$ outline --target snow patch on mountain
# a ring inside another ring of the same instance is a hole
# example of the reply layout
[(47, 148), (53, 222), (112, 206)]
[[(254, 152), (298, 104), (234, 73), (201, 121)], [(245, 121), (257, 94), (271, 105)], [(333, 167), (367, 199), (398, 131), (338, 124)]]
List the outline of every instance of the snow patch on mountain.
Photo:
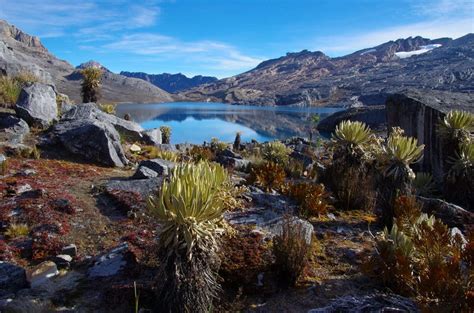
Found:
[(430, 45), (420, 46), (421, 49), (416, 50), (407, 52), (396, 52), (395, 55), (400, 58), (402, 59), (410, 57), (414, 55), (419, 55), (430, 51), (436, 48), (438, 48), (442, 46), (441, 44), (428, 44)]

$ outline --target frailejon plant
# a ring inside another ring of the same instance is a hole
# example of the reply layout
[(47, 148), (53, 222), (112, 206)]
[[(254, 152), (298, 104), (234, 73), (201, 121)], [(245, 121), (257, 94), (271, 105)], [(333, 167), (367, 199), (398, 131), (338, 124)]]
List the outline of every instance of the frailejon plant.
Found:
[(445, 140), (453, 142), (457, 146), (461, 143), (465, 142), (470, 140), (470, 134), (474, 129), (474, 114), (466, 111), (450, 111), (442, 120), (439, 125), (440, 133)]
[(237, 151), (239, 151), (241, 148), (241, 132), (237, 132), (236, 135), (233, 145), (233, 149)]
[(382, 150), (378, 156), (378, 161), (381, 171), (379, 186), (378, 200), (381, 211), (380, 217), (385, 226), (391, 227), (393, 218), (393, 208), (395, 197), (402, 195), (410, 195), (412, 192), (412, 183), (415, 178), (415, 174), (411, 168), (410, 165), (421, 160), (423, 153), (424, 145), (418, 145), (417, 139), (404, 136), (402, 129), (394, 128), (387, 140), (386, 144), (382, 146)]
[(275, 163), (284, 166), (288, 163), (290, 152), (291, 154), (291, 149), (285, 146), (282, 142), (278, 141), (275, 141), (264, 144), (262, 148), (262, 156), (266, 161)]
[(218, 138), (211, 138), (210, 147), (213, 152), (217, 154), (223, 151), (228, 148), (228, 144), (219, 140)]
[[(453, 232), (439, 220), (422, 212), (414, 197), (401, 197), (396, 201), (395, 220), (391, 229), (385, 228), (384, 232), (376, 239), (376, 248), (373, 254), (365, 266), (365, 270), (381, 280), (385, 285), (406, 296), (414, 296), (422, 302), (431, 305), (436, 305), (446, 311), (465, 311), (469, 306), (468, 299), (472, 285), (472, 254), (472, 249), (472, 237), (466, 244), (459, 234)], [(430, 310), (437, 311), (436, 307), (430, 307)]]
[(430, 173), (422, 172), (418, 172), (420, 173), (416, 173), (415, 179), (413, 181), (413, 186), (414, 192), (415, 194), (420, 196), (429, 197), (433, 195), (436, 191), (436, 186), (433, 177)]
[(228, 182), (228, 177), (226, 171), (218, 165), (202, 162), (198, 164), (184, 164), (176, 167), (173, 171), (169, 180), (164, 183), (157, 197), (150, 197), (149, 202), (149, 209), (152, 214), (162, 225), (159, 232), (159, 257), (160, 261), (158, 289), (158, 297), (162, 311), (191, 312), (205, 312), (209, 310), (219, 288), (217, 280), (217, 271), (220, 263), (217, 253), (219, 246), (217, 235), (220, 231), (219, 225), (224, 209), (223, 200), (220, 194), (222, 186)]
[(367, 125), (361, 122), (343, 121), (336, 128), (329, 146), (332, 156), (332, 162), (328, 167), (323, 179), (336, 196), (338, 206), (347, 209), (372, 209), (374, 202), (375, 196), (373, 172), (373, 166), (375, 149), (378, 145), (377, 140)]
[(106, 103), (102, 104), (102, 103), (98, 105), (99, 109), (104, 112), (108, 114), (115, 114), (116, 110), (116, 105), (112, 103)]
[(280, 165), (276, 163), (272, 162), (265, 162), (260, 164), (252, 165), (249, 176), (248, 181), (249, 183), (254, 184), (268, 191), (273, 190), (280, 190), (283, 186), (286, 176), (284, 168)]
[(95, 102), (99, 101), (99, 97), (100, 89), (99, 91), (102, 75), (102, 69), (95, 67), (89, 67), (81, 70), (81, 74), (83, 78), (81, 85), (81, 93), (84, 103)]
[(470, 210), (474, 207), (474, 196), (473, 192), (474, 188), (474, 143), (467, 142), (460, 145), (459, 150), (456, 154), (456, 156), (449, 159), (450, 168), (445, 177), (445, 182), (444, 186), (445, 196), (448, 200), (452, 201)]
[(165, 144), (170, 144), (171, 142), (171, 134), (172, 132), (171, 127), (167, 126), (160, 126), (160, 130), (162, 135), (162, 143)]

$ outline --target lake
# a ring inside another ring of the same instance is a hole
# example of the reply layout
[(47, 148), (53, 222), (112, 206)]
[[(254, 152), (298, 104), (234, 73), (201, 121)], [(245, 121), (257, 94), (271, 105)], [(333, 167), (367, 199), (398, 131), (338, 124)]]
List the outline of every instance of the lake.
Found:
[(214, 137), (226, 142), (232, 142), (237, 132), (241, 132), (242, 141), (249, 141), (253, 139), (262, 142), (277, 139), (283, 139), (294, 136), (301, 136), (308, 137), (310, 126), (309, 118), (314, 114), (319, 114), (322, 118), (342, 109), (326, 107), (322, 108), (276, 107), (233, 105), (221, 103), (193, 102), (175, 102), (173, 103), (147, 104), (119, 104), (116, 109), (116, 115), (122, 117), (129, 113), (132, 119), (146, 129), (157, 128), (164, 125), (171, 127), (172, 131), (171, 143), (188, 143), (201, 144), (205, 141), (209, 142)]

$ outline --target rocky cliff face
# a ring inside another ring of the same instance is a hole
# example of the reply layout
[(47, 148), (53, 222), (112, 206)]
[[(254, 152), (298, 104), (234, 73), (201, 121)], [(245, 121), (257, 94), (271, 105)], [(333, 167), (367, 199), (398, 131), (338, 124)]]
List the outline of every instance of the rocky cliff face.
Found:
[(384, 104), (387, 95), (410, 87), (426, 89), (461, 91), (465, 92), (474, 91), (474, 35), (470, 34), (456, 40), (445, 38), (434, 40), (418, 37), (391, 41), (375, 47), (362, 50), (343, 57), (331, 58), (320, 52), (303, 51), (298, 53), (289, 53), (283, 57), (263, 62), (251, 71), (183, 92), (183, 95), (192, 100), (222, 101), (230, 103), (260, 105), (288, 105), (311, 106), (337, 105), (348, 106)]
[(160, 74), (149, 74), (141, 72), (130, 72), (122, 71), (120, 74), (127, 77), (138, 78), (147, 81), (160, 88), (168, 92), (173, 93), (200, 86), (206, 84), (212, 83), (218, 80), (216, 77), (204, 76), (199, 75), (189, 78), (181, 73), (175, 74), (170, 74), (166, 73)]
[(388, 98), (386, 103), (387, 123), (389, 127), (393, 127), (397, 126), (403, 128), (406, 135), (417, 138), (420, 144), (425, 144), (424, 155), (420, 164), (421, 170), (433, 173), (433, 177), (442, 178), (444, 173), (443, 164), (443, 146), (438, 131), (438, 124), (445, 114), (451, 110), (462, 110), (474, 112), (474, 95), (466, 93), (456, 93), (440, 91), (408, 90), (403, 92), (392, 95)]
[[(77, 103), (81, 103), (80, 88), (80, 76), (76, 69), (66, 61), (58, 59), (45, 48), (37, 37), (31, 36), (23, 32), (14, 26), (8, 24), (6, 21), (0, 20), (0, 75), (14, 75), (24, 71), (31, 72), (45, 82), (49, 84), (54, 84), (59, 92), (66, 94)], [(164, 102), (173, 101), (173, 97), (165, 91), (149, 83), (139, 79), (129, 78), (106, 70), (103, 76), (102, 85), (102, 102), (136, 102), (140, 103), (155, 102)]]

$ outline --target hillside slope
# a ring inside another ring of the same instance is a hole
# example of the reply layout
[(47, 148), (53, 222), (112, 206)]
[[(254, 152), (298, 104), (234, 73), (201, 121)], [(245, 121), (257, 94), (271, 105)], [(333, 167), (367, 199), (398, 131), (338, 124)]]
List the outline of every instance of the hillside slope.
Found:
[(260, 105), (288, 105), (317, 106), (332, 105), (355, 106), (363, 104), (384, 104), (385, 95), (409, 87), (467, 92), (474, 92), (474, 35), (470, 34), (456, 40), (445, 38), (434, 40), (418, 37), (391, 41), (375, 47), (362, 50), (342, 57), (332, 58), (321, 52), (311, 52), (306, 50), (263, 62), (250, 71), (203, 86), (191, 89), (181, 93), (189, 99), (197, 101), (221, 101), (230, 103)]
[[(0, 74), (7, 74), (14, 75), (19, 72), (24, 71), (31, 72), (36, 75), (42, 80), (46, 82), (55, 84), (59, 92), (66, 94), (73, 100), (77, 102), (81, 102), (80, 90), (80, 76), (76, 69), (69, 63), (56, 57), (46, 49), (38, 38), (27, 34), (14, 26), (8, 24), (5, 20), (0, 20)], [(139, 79), (127, 77), (105, 70), (102, 81), (101, 101), (106, 102), (135, 102), (139, 103), (164, 102), (173, 101), (173, 97), (170, 94), (148, 82)]]

